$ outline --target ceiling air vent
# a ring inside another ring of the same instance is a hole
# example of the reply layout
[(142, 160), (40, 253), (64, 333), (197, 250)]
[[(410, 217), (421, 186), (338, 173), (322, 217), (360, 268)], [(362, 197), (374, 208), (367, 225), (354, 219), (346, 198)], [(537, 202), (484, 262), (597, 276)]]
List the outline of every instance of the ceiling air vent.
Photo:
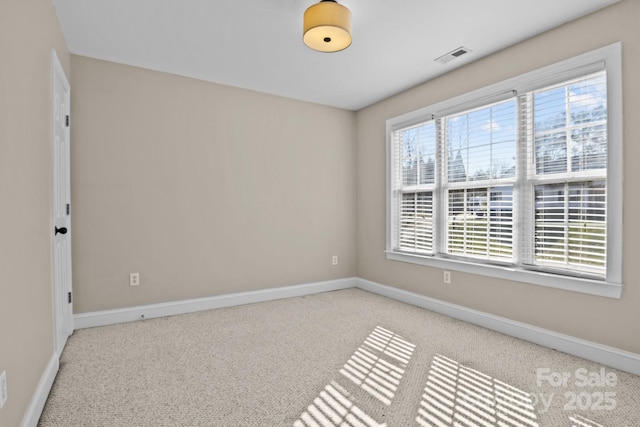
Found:
[(435, 59), (434, 61), (444, 64), (448, 63), (472, 51), (471, 49), (462, 46), (451, 51)]

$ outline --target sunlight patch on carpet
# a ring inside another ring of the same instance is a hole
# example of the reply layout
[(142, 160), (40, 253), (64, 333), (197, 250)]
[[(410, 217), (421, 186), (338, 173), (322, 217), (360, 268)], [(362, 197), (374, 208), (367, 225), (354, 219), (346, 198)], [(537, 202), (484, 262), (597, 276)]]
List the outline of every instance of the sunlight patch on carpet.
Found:
[(386, 424), (380, 424), (352, 402), (348, 397), (347, 391), (335, 381), (332, 381), (319, 395), (295, 423), (293, 427), (335, 427), (339, 426), (370, 427), (386, 427)]
[(576, 414), (573, 415), (568, 418), (571, 422), (571, 427), (603, 427), (602, 425)]
[(378, 326), (367, 338), (361, 347), (359, 347), (339, 372), (374, 397), (386, 405), (390, 404), (398, 388), (406, 367), (410, 360), (415, 346), (394, 333)]
[[(346, 378), (354, 384), (385, 405), (389, 406), (397, 391), (406, 368), (416, 346), (393, 332), (381, 327), (377, 326), (370, 334), (339, 371)], [(335, 380), (325, 387), (295, 422), (293, 427), (386, 427), (386, 423), (380, 423), (375, 420), (353, 402), (353, 397)]]
[(465, 366), (444, 356), (437, 354), (432, 361), (427, 382), (416, 420), (419, 425), (445, 427), (453, 426), (468, 427), (490, 427), (494, 426), (513, 427), (538, 427), (537, 417), (530, 394), (478, 371)]

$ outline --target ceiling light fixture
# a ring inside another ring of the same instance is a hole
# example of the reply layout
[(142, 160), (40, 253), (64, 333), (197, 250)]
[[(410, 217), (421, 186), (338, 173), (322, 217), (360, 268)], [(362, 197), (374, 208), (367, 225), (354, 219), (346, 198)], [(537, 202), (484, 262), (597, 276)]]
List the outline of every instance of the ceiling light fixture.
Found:
[(323, 0), (318, 3), (309, 7), (304, 14), (304, 34), (303, 39), (305, 44), (312, 49), (323, 52), (335, 52), (340, 51), (348, 47), (351, 43), (351, 13), (349, 9), (339, 4), (334, 0)]

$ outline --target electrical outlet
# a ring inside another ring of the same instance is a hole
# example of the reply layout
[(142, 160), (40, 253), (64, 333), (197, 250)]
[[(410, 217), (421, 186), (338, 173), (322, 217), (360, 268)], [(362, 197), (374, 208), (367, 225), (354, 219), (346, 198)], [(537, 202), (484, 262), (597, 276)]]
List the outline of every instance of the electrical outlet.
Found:
[(332, 265), (338, 265), (338, 256), (336, 255), (335, 254), (332, 258)]
[(3, 371), (0, 375), (0, 409), (3, 407), (6, 402), (8, 397), (7, 386), (7, 380), (6, 371)]
[(130, 273), (130, 286), (139, 286), (140, 284), (140, 277), (139, 273)]
[(444, 271), (444, 275), (443, 280), (445, 284), (451, 284), (451, 275), (450, 271)]

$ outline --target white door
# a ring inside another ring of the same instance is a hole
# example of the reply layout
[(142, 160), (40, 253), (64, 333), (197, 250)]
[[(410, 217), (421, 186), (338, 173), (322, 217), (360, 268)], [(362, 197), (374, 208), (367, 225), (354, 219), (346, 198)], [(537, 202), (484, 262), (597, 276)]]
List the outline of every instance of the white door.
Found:
[(72, 291), (71, 247), (70, 176), (70, 89), (68, 81), (61, 66), (54, 49), (52, 52), (52, 158), (53, 186), (52, 190), (53, 238), (53, 277), (55, 340), (55, 349), (59, 358), (68, 338), (73, 331)]

